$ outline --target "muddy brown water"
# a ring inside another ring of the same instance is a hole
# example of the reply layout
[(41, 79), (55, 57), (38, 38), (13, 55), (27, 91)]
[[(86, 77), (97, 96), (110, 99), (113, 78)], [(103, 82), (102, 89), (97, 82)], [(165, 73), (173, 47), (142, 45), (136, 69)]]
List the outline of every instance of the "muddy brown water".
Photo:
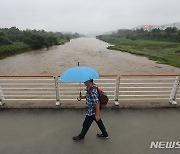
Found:
[(175, 74), (180, 73), (180, 69), (175, 67), (162, 64), (159, 64), (154, 61), (149, 60), (145, 57), (133, 55), (128, 53), (118, 51), (114, 51), (106, 49), (109, 44), (101, 41), (95, 38), (89, 38), (83, 37), (85, 38), (74, 39), (64, 45), (55, 46), (47, 50), (38, 50), (24, 53), (9, 57), (0, 61), (0, 75), (45, 75), (49, 74), (58, 75), (62, 73), (66, 69), (77, 65), (78, 60), (80, 61), (80, 65), (83, 65), (91, 67), (98, 71), (101, 74), (137, 74), (135, 73), (142, 74)]

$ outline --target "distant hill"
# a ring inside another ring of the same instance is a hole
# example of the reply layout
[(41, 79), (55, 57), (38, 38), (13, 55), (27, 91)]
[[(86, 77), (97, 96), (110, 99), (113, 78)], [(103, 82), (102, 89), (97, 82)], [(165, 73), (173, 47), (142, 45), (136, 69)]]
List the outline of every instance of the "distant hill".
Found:
[(158, 28), (162, 30), (164, 30), (168, 27), (176, 27), (179, 31), (180, 29), (180, 22), (176, 22), (176, 23), (165, 24), (161, 25), (141, 25), (134, 28), (132, 29), (134, 30), (143, 28), (144, 30), (148, 30), (149, 31), (153, 29)]

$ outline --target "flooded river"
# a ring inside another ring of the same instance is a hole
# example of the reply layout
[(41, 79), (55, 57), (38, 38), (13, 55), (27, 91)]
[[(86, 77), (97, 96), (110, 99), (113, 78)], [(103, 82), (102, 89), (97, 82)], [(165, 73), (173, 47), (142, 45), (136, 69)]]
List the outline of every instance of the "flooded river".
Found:
[(162, 64), (159, 64), (154, 61), (148, 60), (148, 58), (134, 55), (128, 53), (117, 51), (112, 51), (105, 48), (110, 44), (101, 41), (94, 38), (87, 38), (83, 37), (85, 38), (74, 39), (64, 45), (56, 46), (46, 50), (38, 50), (24, 53), (9, 57), (0, 61), (0, 75), (49, 75), (53, 74), (54, 75), (58, 75), (66, 69), (77, 65), (78, 60), (80, 61), (80, 65), (83, 65), (91, 67), (98, 71), (101, 74), (137, 74), (135, 73), (141, 74), (145, 73), (150, 74), (175, 74), (180, 73), (180, 69), (178, 68)]

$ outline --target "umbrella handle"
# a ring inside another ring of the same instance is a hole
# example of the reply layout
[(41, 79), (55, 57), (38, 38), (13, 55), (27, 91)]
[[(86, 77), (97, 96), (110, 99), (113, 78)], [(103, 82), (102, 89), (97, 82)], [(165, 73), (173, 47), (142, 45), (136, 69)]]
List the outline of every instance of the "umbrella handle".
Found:
[(77, 99), (79, 101), (81, 101), (81, 95), (82, 97), (81, 90), (79, 96)]
[(81, 98), (77, 98), (78, 101), (81, 101)]

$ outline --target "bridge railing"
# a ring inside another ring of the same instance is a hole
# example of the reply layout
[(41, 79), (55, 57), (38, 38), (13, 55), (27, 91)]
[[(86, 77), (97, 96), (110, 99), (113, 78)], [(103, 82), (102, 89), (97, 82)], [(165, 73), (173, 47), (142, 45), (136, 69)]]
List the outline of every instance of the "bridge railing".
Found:
[[(120, 75), (100, 75), (100, 79), (95, 80), (95, 82), (99, 88), (106, 92), (108, 96), (110, 101), (116, 105), (118, 105), (122, 102), (168, 102), (171, 104), (177, 104), (180, 100), (180, 93), (178, 90), (180, 82), (180, 74), (168, 75), (138, 75), (133, 74), (133, 75), (122, 74)], [(86, 93), (84, 83), (63, 83), (59, 81), (57, 76), (4, 76), (0, 75), (0, 104), (2, 105), (9, 101), (14, 101), (19, 102), (23, 101), (25, 102), (48, 101), (57, 102), (53, 104), (59, 105), (62, 103), (76, 103), (79, 92), (81, 89), (83, 96)]]

